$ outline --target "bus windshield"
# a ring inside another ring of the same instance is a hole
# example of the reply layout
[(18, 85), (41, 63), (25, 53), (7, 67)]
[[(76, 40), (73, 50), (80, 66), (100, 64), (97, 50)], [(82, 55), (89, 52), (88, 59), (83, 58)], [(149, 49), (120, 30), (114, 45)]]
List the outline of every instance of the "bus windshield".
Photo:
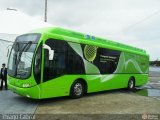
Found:
[(18, 39), (16, 39), (14, 44), (13, 44), (9, 59), (8, 64), (8, 75), (12, 76), (13, 77), (24, 79), (28, 78), (31, 74), (31, 70), (32, 60), (37, 43), (40, 37), (40, 35), (38, 34), (25, 34), (27, 35), (23, 35), (16, 38)]

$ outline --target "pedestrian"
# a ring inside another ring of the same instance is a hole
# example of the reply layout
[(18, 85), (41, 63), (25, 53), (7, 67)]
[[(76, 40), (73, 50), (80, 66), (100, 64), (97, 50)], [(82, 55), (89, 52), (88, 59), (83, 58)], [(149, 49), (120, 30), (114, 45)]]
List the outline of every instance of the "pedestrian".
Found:
[(7, 90), (8, 89), (7, 86), (7, 68), (4, 66), (6, 66), (4, 62), (2, 65), (2, 66), (0, 74), (1, 76), (1, 85), (0, 90), (4, 89), (3, 88), (3, 82), (5, 82), (5, 89)]

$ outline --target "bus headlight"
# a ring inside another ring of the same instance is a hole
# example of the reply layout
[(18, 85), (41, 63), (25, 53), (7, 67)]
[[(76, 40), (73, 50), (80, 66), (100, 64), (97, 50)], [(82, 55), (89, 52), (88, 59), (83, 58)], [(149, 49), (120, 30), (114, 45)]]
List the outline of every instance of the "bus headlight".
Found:
[(21, 86), (26, 87), (30, 87), (30, 84), (29, 83), (25, 83)]
[(26, 97), (30, 98), (30, 95), (27, 94)]

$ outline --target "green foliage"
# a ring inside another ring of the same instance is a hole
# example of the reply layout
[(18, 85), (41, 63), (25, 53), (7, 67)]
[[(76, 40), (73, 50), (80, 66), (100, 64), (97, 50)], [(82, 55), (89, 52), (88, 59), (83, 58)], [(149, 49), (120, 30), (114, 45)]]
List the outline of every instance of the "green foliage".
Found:
[(160, 66), (160, 61), (156, 60), (154, 61), (150, 61), (150, 65), (153, 66)]

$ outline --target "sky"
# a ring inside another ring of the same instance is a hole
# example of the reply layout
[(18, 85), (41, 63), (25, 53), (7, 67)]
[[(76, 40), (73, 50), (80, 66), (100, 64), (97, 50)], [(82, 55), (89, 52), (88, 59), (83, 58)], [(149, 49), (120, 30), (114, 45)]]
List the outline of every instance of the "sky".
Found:
[[(54, 25), (67, 28), (84, 33), (93, 35), (108, 39), (127, 44), (140, 48), (145, 49), (150, 56), (150, 60), (154, 60), (158, 59), (160, 60), (160, 6), (160, 0), (48, 0), (48, 17), (47, 22)], [(43, 21), (44, 19), (44, 0), (0, 0), (0, 11), (4, 10), (7, 8), (14, 8), (26, 14)]]

